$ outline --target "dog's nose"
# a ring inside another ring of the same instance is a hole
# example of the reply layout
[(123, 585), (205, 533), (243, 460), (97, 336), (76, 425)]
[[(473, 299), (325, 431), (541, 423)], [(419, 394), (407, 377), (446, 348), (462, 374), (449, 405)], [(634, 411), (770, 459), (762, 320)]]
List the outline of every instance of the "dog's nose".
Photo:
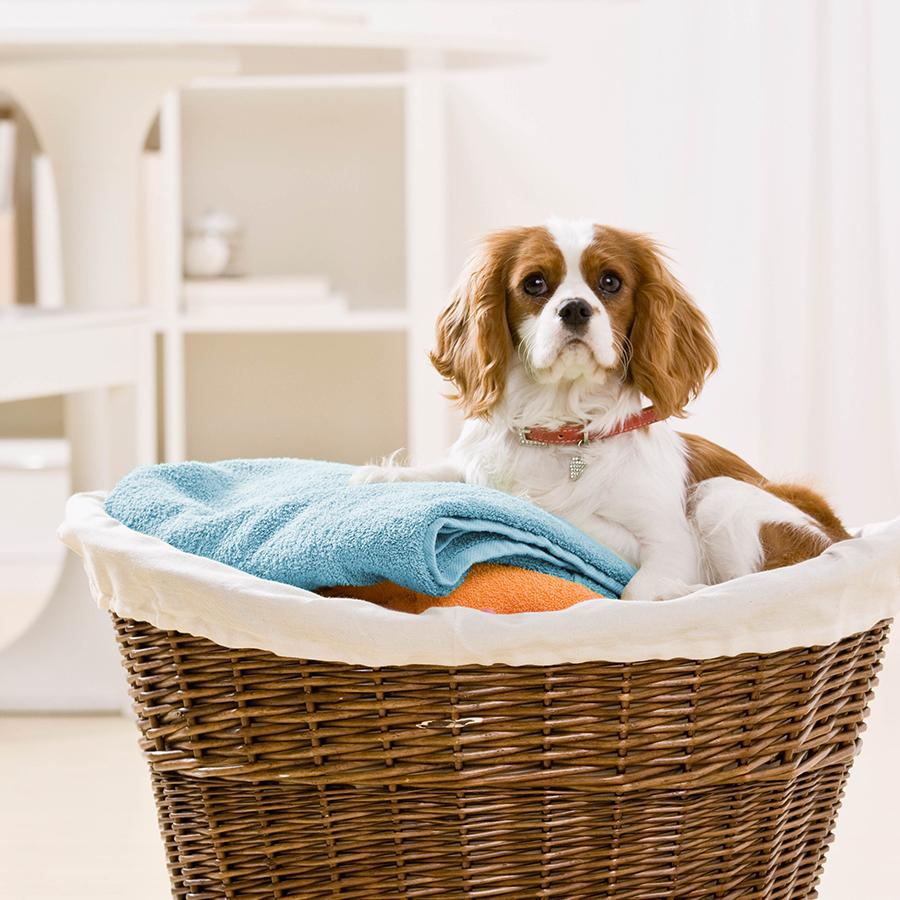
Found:
[(593, 314), (593, 309), (587, 301), (581, 298), (572, 298), (563, 302), (559, 307), (557, 311), (558, 316), (568, 328), (580, 328), (585, 327)]

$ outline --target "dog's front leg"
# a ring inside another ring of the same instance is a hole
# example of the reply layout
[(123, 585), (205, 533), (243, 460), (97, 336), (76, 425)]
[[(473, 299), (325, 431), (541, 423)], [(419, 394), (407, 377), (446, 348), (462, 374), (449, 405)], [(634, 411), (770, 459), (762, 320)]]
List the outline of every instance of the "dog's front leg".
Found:
[(358, 467), (350, 477), (350, 484), (357, 485), (385, 482), (424, 482), (437, 481), (460, 482), (465, 480), (463, 475), (457, 467), (450, 463), (443, 462), (425, 466), (407, 466), (387, 460), (382, 464), (367, 465)]
[(699, 554), (696, 539), (689, 527), (675, 529), (669, 536), (657, 535), (641, 541), (642, 547), (640, 565), (637, 572), (623, 591), (622, 599), (650, 601), (673, 599), (684, 596), (702, 587)]

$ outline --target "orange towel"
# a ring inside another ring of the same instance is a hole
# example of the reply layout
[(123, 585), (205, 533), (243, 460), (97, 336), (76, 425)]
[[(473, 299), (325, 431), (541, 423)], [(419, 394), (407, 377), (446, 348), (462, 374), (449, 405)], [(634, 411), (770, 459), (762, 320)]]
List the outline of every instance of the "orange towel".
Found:
[(545, 574), (492, 563), (474, 564), (462, 584), (448, 596), (435, 597), (413, 591), (388, 581), (369, 586), (342, 586), (318, 589), (317, 593), (333, 597), (350, 597), (366, 600), (392, 610), (411, 613), (419, 613), (431, 607), (465, 606), (500, 614), (561, 610), (598, 595), (582, 585)]

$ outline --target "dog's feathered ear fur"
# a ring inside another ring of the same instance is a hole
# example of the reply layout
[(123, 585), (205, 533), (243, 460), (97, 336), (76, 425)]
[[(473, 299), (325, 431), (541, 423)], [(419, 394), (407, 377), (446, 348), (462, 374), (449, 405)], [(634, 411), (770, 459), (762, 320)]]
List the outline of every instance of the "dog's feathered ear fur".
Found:
[(635, 297), (635, 315), (629, 337), (632, 353), (627, 376), (653, 404), (662, 417), (685, 417), (684, 407), (699, 393), (707, 377), (717, 368), (717, 355), (708, 320), (668, 269), (658, 248), (651, 239), (635, 236), (641, 281)]
[(493, 233), (485, 237), (466, 265), (460, 278), (451, 293), (449, 303), (439, 316), (436, 327), (437, 345), (430, 358), (440, 374), (454, 383), (457, 391), (452, 397), (469, 418), (486, 418), (503, 393), (506, 386), (508, 362), (514, 350), (506, 313), (508, 275), (511, 256), (525, 235), (525, 229), (512, 229)]

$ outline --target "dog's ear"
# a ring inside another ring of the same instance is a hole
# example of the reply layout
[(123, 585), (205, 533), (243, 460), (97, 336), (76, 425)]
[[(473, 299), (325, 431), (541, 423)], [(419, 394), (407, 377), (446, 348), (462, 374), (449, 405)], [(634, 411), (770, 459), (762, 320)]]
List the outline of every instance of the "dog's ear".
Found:
[(511, 258), (523, 236), (523, 230), (514, 229), (492, 233), (484, 238), (467, 263), (451, 294), (448, 304), (438, 318), (436, 329), (437, 346), (431, 354), (431, 360), (440, 374), (452, 382), (458, 391), (452, 397), (469, 418), (485, 418), (502, 395), (506, 385), (508, 362), (514, 350), (506, 312), (508, 275)]
[(635, 315), (629, 336), (632, 352), (627, 376), (653, 404), (662, 417), (685, 417), (684, 408), (700, 391), (706, 379), (717, 368), (717, 355), (708, 320), (669, 270), (656, 244), (647, 238), (636, 236), (637, 263), (641, 281), (635, 296)]

